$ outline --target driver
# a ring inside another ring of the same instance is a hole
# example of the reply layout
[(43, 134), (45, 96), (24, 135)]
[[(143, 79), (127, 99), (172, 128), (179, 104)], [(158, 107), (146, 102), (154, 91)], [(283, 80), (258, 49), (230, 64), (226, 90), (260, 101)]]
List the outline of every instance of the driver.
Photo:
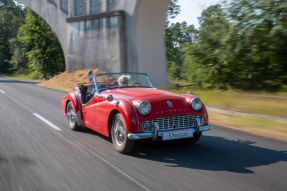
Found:
[(123, 86), (128, 86), (128, 81), (129, 83), (130, 76), (126, 75), (123, 75), (119, 77), (118, 80), (118, 85), (122, 87)]

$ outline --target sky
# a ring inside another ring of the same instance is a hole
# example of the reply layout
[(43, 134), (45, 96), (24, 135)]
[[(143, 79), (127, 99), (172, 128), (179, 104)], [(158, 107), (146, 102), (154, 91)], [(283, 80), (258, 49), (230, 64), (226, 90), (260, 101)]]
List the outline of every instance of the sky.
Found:
[(176, 18), (170, 21), (175, 22), (181, 22), (185, 21), (189, 24), (193, 24), (197, 29), (199, 26), (198, 19), (196, 18), (200, 17), (202, 11), (208, 7), (215, 4), (219, 2), (221, 0), (178, 0), (179, 4), (181, 7), (181, 14), (176, 17)]

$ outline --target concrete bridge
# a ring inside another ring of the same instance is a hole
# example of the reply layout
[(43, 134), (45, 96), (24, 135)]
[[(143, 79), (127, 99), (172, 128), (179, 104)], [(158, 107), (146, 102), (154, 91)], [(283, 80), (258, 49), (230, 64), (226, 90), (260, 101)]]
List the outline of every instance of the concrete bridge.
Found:
[(45, 20), (51, 27), (58, 37), (64, 53), (67, 72), (85, 68), (99, 68), (111, 72), (127, 71), (132, 72), (145, 72), (149, 74), (156, 85), (163, 86), (167, 84), (167, 67), (165, 55), (164, 40), (164, 20), (170, 0), (16, 0), (30, 8)]

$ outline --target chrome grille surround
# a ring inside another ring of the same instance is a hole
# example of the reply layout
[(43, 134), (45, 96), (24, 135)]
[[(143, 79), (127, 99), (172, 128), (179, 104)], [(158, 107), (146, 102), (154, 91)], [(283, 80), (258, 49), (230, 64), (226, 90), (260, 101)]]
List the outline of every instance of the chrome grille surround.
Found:
[(197, 126), (197, 121), (200, 117), (201, 116), (187, 115), (176, 115), (178, 116), (173, 116), (161, 118), (158, 118), (146, 121), (143, 122), (142, 125), (143, 132), (149, 132), (154, 131), (156, 126), (158, 127), (158, 131), (165, 131), (179, 129), (196, 128)]

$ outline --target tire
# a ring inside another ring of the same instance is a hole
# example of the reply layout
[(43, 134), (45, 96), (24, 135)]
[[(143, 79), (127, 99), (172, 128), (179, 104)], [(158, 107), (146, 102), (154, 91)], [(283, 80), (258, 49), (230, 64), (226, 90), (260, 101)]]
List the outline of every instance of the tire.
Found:
[(125, 154), (132, 152), (135, 146), (135, 141), (133, 140), (128, 139), (127, 134), (128, 136), (128, 134), (125, 122), (121, 114), (119, 113), (114, 116), (111, 129), (111, 136), (113, 145), (115, 149), (116, 150), (120, 153)]
[(76, 120), (76, 116), (75, 111), (71, 103), (72, 102), (68, 102), (67, 107), (67, 114), (66, 114), (69, 127), (73, 130), (75, 131), (79, 131), (81, 130), (81, 126), (79, 126)]
[(198, 142), (202, 135), (202, 132), (197, 132), (193, 134), (195, 135), (191, 138), (186, 139), (182, 139), (182, 142), (190, 144), (196, 144), (194, 143)]

